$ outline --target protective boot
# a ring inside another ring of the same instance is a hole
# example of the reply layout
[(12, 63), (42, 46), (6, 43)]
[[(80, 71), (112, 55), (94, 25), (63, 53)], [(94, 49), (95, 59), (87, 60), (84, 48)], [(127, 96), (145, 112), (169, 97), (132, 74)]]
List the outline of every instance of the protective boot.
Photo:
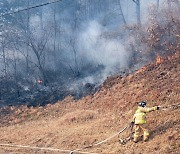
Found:
[(144, 134), (143, 139), (144, 142), (148, 141), (149, 137), (149, 132), (146, 128), (146, 130), (144, 130)]
[(135, 134), (134, 135), (133, 141), (136, 143), (137, 143), (139, 139), (139, 135)]

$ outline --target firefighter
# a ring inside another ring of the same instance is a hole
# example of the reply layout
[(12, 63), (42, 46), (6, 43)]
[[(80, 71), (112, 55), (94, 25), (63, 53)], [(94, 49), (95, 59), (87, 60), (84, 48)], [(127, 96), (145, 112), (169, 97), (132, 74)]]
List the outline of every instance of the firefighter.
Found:
[(144, 134), (143, 135), (143, 141), (145, 141), (145, 143), (148, 139), (149, 135), (149, 131), (146, 127), (146, 122), (147, 124), (146, 117), (146, 113), (153, 111), (158, 110), (161, 108), (157, 106), (149, 108), (146, 107), (146, 103), (147, 102), (143, 101), (141, 103), (140, 101), (138, 108), (135, 113), (133, 117), (132, 125), (133, 123), (134, 125), (134, 142), (137, 143), (138, 141), (141, 130), (142, 130)]

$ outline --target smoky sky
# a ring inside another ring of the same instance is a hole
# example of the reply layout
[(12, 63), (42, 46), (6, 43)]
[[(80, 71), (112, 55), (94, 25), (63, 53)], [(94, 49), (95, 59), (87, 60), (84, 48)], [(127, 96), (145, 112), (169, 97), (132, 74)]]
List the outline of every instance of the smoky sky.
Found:
[[(119, 11), (119, 7), (115, 5), (117, 1), (115, 0), (110, 0), (98, 1), (102, 4), (106, 4), (102, 10), (95, 10), (98, 12), (92, 12), (91, 9), (97, 7), (102, 8), (99, 6), (95, 6), (97, 5), (92, 3), (95, 1), (89, 1), (87, 0), (83, 2), (76, 0), (70, 0), (66, 1), (63, 1), (54, 6), (55, 5), (45, 6), (45, 7), (32, 10), (33, 12), (30, 17), (29, 25), (34, 41), (37, 45), (41, 43), (45, 36), (48, 41), (44, 49), (43, 54), (48, 57), (45, 63), (45, 67), (53, 68), (52, 64), (54, 61), (52, 55), (56, 55), (57, 66), (63, 63), (65, 66), (74, 68), (76, 57), (78, 67), (81, 68), (85, 66), (90, 63), (93, 65), (104, 65), (103, 78), (109, 75), (117, 72), (122, 71), (128, 68), (131, 58), (131, 51), (127, 50), (125, 39), (122, 39), (121, 36), (113, 36), (112, 34), (119, 31), (124, 26), (122, 22), (122, 17)], [(121, 0), (122, 10), (128, 25), (136, 23), (136, 7), (134, 2), (130, 0)], [(145, 23), (147, 19), (148, 13), (148, 8), (154, 6), (157, 2), (157, 0), (141, 0), (141, 12), (142, 22)], [(85, 3), (89, 3), (89, 6), (86, 19), (84, 16), (83, 8)], [(37, 63), (36, 58), (33, 52), (28, 51), (32, 62)], [(31, 1), (33, 5), (44, 1)], [(20, 52), (18, 57), (24, 59)], [(56, 37), (55, 35), (54, 28), (56, 25)], [(19, 14), (22, 16), (28, 12)], [(56, 23), (53, 22), (55, 17)], [(20, 50), (28, 50), (25, 48)], [(8, 48), (8, 52), (12, 51)], [(161, 3), (164, 1), (160, 1)], [(93, 74), (89, 74), (90, 76)]]

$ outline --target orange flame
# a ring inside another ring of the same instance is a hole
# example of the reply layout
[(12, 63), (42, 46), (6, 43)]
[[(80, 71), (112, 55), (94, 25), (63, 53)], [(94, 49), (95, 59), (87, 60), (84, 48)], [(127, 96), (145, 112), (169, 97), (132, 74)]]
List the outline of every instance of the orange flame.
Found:
[(141, 67), (138, 71), (137, 69), (136, 74), (144, 72), (147, 68), (146, 67), (145, 65), (144, 67)]
[(169, 61), (173, 59), (173, 56), (168, 56), (167, 58)]
[(159, 55), (157, 55), (156, 60), (156, 65), (162, 63), (164, 61), (163, 57), (162, 57)]
[(37, 83), (41, 84), (43, 81), (41, 80), (37, 80)]

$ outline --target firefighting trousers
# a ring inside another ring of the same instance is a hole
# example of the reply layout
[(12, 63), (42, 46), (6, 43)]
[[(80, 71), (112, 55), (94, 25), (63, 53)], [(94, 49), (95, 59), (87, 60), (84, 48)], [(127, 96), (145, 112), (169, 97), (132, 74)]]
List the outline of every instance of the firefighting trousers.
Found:
[(149, 131), (146, 127), (146, 124), (135, 124), (134, 127), (134, 132), (135, 130), (134, 135), (134, 141), (137, 142), (139, 137), (141, 134), (142, 131), (143, 133), (143, 139), (144, 141), (148, 140), (149, 135)]

